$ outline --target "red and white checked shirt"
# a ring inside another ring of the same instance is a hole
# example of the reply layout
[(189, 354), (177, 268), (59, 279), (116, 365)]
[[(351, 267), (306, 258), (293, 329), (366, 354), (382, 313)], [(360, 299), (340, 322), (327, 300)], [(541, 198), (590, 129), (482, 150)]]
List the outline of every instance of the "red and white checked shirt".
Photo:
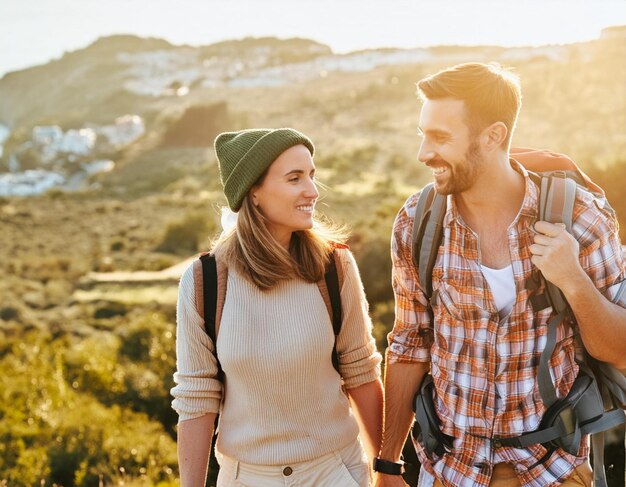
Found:
[[(388, 362), (430, 362), (436, 390), (435, 402), (443, 432), (455, 438), (453, 451), (432, 463), (420, 447), (418, 455), (423, 466), (448, 486), (488, 486), (493, 465), (502, 462), (512, 463), (523, 486), (536, 487), (558, 485), (589, 455), (588, 436), (575, 457), (559, 449), (550, 455), (542, 445), (535, 445), (525, 449), (495, 446), (493, 440), (499, 436), (514, 436), (537, 429), (545, 410), (539, 394), (537, 378), (539, 359), (546, 342), (547, 323), (553, 313), (550, 307), (534, 313), (525, 281), (539, 271), (531, 264), (529, 248), (533, 241), (532, 225), (538, 218), (538, 189), (522, 166), (512, 160), (513, 166), (526, 177), (526, 188), (522, 207), (507, 232), (517, 296), (509, 317), (500, 320), (489, 286), (482, 273), (478, 237), (463, 221), (455, 205), (454, 197), (448, 195), (448, 206), (444, 221), (444, 237), (433, 272), (433, 288), (439, 295), (433, 304), (434, 334), (431, 330), (427, 299), (419, 288), (418, 274), (411, 257), (412, 228), (419, 192), (409, 198), (395, 219), (392, 239), (393, 285), (395, 296), (395, 324), (389, 336)], [(605, 208), (604, 201), (579, 188), (576, 195), (573, 232), (580, 245), (580, 263), (600, 291), (610, 298), (615, 289), (608, 289), (626, 277), (626, 271), (618, 234), (618, 225), (613, 212)], [(566, 396), (579, 370), (574, 358), (578, 352), (573, 327), (560, 325), (558, 330), (556, 347), (550, 362), (552, 376), (559, 397)]]

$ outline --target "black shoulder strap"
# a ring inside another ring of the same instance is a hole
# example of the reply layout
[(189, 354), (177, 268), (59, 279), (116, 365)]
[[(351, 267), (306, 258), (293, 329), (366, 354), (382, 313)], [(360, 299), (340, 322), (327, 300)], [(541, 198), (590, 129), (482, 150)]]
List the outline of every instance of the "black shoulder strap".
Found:
[[(218, 370), (218, 380), (223, 383), (224, 379), (224, 374), (217, 355), (216, 317), (217, 311), (217, 295), (218, 281), (216, 260), (213, 254), (208, 253), (200, 256), (202, 265), (203, 297), (205, 331), (213, 343)], [(213, 436), (211, 440), (209, 461), (211, 465), (217, 464), (214, 446), (217, 440), (219, 425), (219, 414), (217, 414), (215, 420), (213, 432)]]
[(205, 331), (213, 343), (216, 351), (215, 355), (218, 369), (218, 379), (223, 380), (223, 371), (217, 355), (216, 317), (217, 311), (217, 293), (218, 281), (216, 260), (213, 254), (208, 253), (199, 257), (202, 263), (204, 310)]
[(443, 238), (443, 221), (446, 211), (447, 197), (436, 192), (434, 188), (434, 183), (429, 183), (422, 190), (416, 207), (412, 233), (412, 259), (418, 271), (420, 287), (430, 301), (432, 294), (432, 273), (440, 246)]
[(202, 263), (203, 283), (204, 307), (205, 331), (215, 344), (216, 339), (216, 330), (217, 296), (217, 269), (215, 256), (211, 254), (205, 254), (200, 257)]
[[(211, 254), (205, 254), (200, 257), (202, 264), (205, 331), (216, 347), (217, 338), (216, 333), (217, 291), (217, 268), (215, 256)], [(334, 251), (328, 261), (324, 277), (329, 294), (332, 311), (331, 319), (335, 338), (332, 355), (332, 362), (335, 369), (339, 372), (339, 364), (338, 355), (336, 347), (337, 338), (341, 332), (342, 322), (342, 311), (339, 284), (338, 272), (336, 266)], [(219, 375), (220, 381), (223, 377), (223, 371), (216, 353), (217, 364), (219, 371)]]
[(335, 250), (333, 252), (328, 260), (324, 277), (330, 298), (332, 313), (331, 319), (335, 338), (332, 354), (332, 362), (335, 369), (339, 372), (339, 363), (337, 349), (337, 340), (341, 331), (342, 323), (342, 311), (339, 285), (339, 281), (335, 258)]

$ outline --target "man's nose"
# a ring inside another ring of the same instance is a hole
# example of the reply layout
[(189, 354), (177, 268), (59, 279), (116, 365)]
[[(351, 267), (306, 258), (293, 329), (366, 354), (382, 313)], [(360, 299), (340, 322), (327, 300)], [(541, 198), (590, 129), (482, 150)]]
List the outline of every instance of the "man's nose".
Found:
[(423, 163), (425, 163), (429, 161), (434, 158), (436, 154), (435, 153), (430, 147), (429, 148), (427, 144), (424, 140), (420, 146), (420, 148), (417, 155), (419, 161)]

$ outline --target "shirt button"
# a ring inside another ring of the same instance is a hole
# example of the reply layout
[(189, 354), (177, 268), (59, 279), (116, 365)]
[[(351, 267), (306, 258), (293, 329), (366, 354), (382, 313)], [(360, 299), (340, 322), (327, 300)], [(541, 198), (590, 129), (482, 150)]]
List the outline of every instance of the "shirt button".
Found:
[(290, 467), (288, 466), (283, 469), (283, 475), (288, 476), (289, 476), (293, 473), (293, 469)]

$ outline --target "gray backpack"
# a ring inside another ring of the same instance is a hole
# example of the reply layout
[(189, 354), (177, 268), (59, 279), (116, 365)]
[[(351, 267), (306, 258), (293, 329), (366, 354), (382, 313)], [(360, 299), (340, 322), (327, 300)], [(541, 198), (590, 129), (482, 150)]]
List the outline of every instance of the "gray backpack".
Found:
[[(585, 361), (579, 364), (580, 372), (566, 398), (558, 399), (549, 371), (549, 361), (555, 348), (557, 327), (567, 317), (575, 318), (567, 302), (558, 288), (545, 280), (545, 293), (530, 299), (534, 310), (540, 310), (552, 305), (556, 315), (549, 321), (546, 346), (540, 357), (538, 375), (539, 391), (546, 410), (538, 430), (510, 438), (498, 438), (493, 442), (500, 445), (521, 448), (540, 443), (550, 452), (559, 447), (572, 454), (577, 454), (583, 434), (592, 434), (594, 480), (596, 487), (607, 487), (607, 482), (604, 467), (604, 431), (623, 423), (626, 406), (626, 379), (623, 372), (606, 363), (596, 360), (585, 352)], [(431, 182), (422, 190), (417, 204), (412, 237), (412, 258), (418, 270), (420, 287), (431, 303), (437, 298), (432, 289), (432, 272), (443, 237), (443, 220), (446, 210), (446, 196), (438, 194)], [(553, 223), (564, 223), (568, 232), (572, 233), (573, 211), (577, 184), (601, 196), (605, 195), (569, 158), (565, 165), (567, 169), (528, 173), (540, 189), (539, 219)], [(431, 377), (427, 375), (414, 401), (416, 417), (413, 433), (414, 440), (421, 443), (430, 457), (434, 453), (441, 455), (452, 448), (451, 438), (441, 432), (432, 397), (434, 385)], [(623, 281), (613, 302), (626, 307), (626, 281)], [(526, 286), (533, 291), (539, 289), (540, 283), (532, 280)], [(431, 308), (431, 328), (433, 323)]]

